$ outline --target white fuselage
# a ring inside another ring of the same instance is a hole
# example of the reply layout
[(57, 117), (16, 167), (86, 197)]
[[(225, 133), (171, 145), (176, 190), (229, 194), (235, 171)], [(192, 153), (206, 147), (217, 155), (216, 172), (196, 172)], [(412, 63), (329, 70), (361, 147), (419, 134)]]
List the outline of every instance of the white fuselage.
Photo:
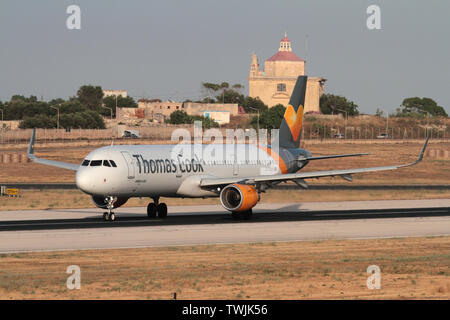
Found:
[[(172, 197), (199, 197), (218, 196), (217, 192), (200, 188), (200, 182), (202, 178), (211, 177), (237, 177), (280, 174), (278, 162), (268, 154), (265, 149), (251, 144), (234, 144), (230, 145), (210, 144), (208, 145), (119, 145), (99, 148), (88, 154), (76, 174), (76, 184), (83, 192), (96, 196), (137, 197), (155, 197), (159, 196)], [(103, 160), (107, 160), (106, 166)]]

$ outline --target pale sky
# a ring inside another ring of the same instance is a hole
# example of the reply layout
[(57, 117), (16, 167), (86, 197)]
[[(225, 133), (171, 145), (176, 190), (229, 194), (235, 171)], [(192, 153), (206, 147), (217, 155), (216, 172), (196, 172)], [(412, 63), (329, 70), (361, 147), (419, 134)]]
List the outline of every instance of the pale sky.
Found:
[[(450, 18), (450, 0), (415, 1), (399, 0), (393, 1), (337, 0), (281, 1), (251, 0), (119, 1), (115, 0), (77, 1), (46, 0), (34, 1), (1, 0), (0, 5), (0, 101), (9, 100), (12, 94), (35, 95), (48, 100), (57, 97), (65, 98), (75, 95), (79, 86), (85, 84), (101, 85), (105, 89), (125, 89), (133, 98), (197, 99), (202, 97), (201, 82), (226, 82), (243, 84), (248, 91), (248, 76), (252, 50), (256, 53), (261, 64), (278, 50), (279, 42), (285, 31), (291, 40), (294, 52), (301, 58), (306, 60), (307, 75), (327, 78), (326, 92), (343, 95), (358, 104), (362, 113), (375, 113), (376, 107), (393, 112), (405, 97), (416, 96), (433, 98), (450, 113)], [(381, 30), (368, 30), (366, 26), (367, 8), (371, 3), (381, 7)], [(67, 7), (73, 3), (81, 7), (81, 30), (66, 29)], [(305, 47), (306, 36), (308, 40), (308, 53)]]

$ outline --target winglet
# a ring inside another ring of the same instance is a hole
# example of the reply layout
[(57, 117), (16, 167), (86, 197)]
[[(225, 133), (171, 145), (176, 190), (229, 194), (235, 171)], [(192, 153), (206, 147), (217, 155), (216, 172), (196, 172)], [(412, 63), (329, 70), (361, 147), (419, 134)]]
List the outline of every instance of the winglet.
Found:
[(415, 163), (419, 163), (418, 162), (422, 161), (429, 139), (429, 136), (427, 136), (426, 140), (420, 153), (418, 158)]
[(34, 154), (34, 147), (36, 131), (36, 128), (34, 128), (32, 134), (29, 145), (27, 151), (27, 155), (29, 159), (33, 159), (35, 157)]
[(400, 166), (401, 167), (405, 167), (414, 165), (422, 161), (429, 139), (429, 136), (427, 136), (426, 140), (417, 159), (417, 160), (411, 163)]

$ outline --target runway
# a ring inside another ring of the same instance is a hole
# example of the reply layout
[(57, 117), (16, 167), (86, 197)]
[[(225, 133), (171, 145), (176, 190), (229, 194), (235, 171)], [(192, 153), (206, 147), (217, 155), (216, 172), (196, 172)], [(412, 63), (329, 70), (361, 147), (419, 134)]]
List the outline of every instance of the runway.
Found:
[(313, 240), (336, 239), (361, 239), (450, 235), (450, 199), (432, 200), (348, 201), (344, 202), (320, 202), (277, 204), (260, 204), (254, 208), (254, 216), (252, 220), (235, 220), (220, 206), (211, 205), (199, 206), (177, 206), (169, 207), (169, 216), (165, 219), (147, 219), (145, 207), (129, 207), (116, 209), (116, 222), (103, 222), (100, 209), (75, 209), (0, 211), (0, 253), (17, 252), (92, 249), (125, 248), (184, 245)]

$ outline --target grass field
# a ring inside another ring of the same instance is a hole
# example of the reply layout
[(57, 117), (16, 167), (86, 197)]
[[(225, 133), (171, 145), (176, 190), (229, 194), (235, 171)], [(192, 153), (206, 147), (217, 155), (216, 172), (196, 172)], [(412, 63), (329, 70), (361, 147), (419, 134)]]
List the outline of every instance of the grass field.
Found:
[[(174, 247), (133, 249), (51, 252), (8, 254), (0, 255), (0, 299), (171, 299), (175, 291), (179, 299), (450, 299), (450, 237), (415, 238), (370, 240), (332, 240), (309, 242), (271, 243)], [(66, 268), (70, 265), (78, 265), (81, 269), (81, 290), (68, 290), (66, 286)], [(381, 290), (368, 290), (366, 284), (368, 275), (366, 271), (369, 265), (378, 265), (381, 270)]]

